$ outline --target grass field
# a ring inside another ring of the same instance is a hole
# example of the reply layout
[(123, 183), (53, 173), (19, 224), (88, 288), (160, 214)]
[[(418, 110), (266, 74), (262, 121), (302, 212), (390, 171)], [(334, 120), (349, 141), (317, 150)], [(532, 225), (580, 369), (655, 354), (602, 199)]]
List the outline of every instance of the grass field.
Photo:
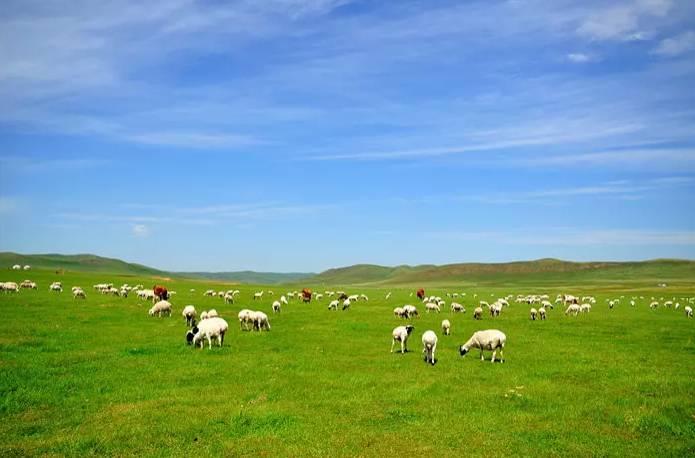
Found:
[[(134, 298), (103, 297), (92, 290), (93, 283), (106, 282), (152, 285), (153, 279), (89, 273), (1, 272), (0, 281), (36, 280), (40, 290), (0, 295), (1, 320), (0, 347), (0, 456), (52, 455), (229, 456), (694, 456), (695, 452), (695, 319), (686, 319), (682, 308), (649, 310), (650, 297), (695, 297), (694, 281), (657, 289), (654, 282), (574, 282), (569, 274), (564, 287), (534, 287), (531, 278), (509, 287), (491, 284), (429, 288), (428, 295), (467, 291), (466, 314), (425, 314), (423, 306), (406, 354), (389, 354), (391, 329), (404, 322), (393, 317), (392, 308), (413, 302), (410, 288), (345, 287), (349, 293), (366, 293), (371, 300), (354, 304), (349, 312), (328, 312), (326, 300), (308, 305), (291, 303), (278, 315), (270, 314), (271, 297), (254, 303), (250, 295), (263, 287), (239, 286), (241, 297), (234, 306), (201, 295), (209, 287), (229, 289), (209, 282), (175, 280), (167, 284), (179, 294), (173, 297), (174, 316), (164, 319), (147, 317), (148, 304)], [(598, 302), (590, 314), (571, 318), (556, 307), (545, 322), (530, 322), (527, 305), (512, 304), (499, 318), (472, 319), (473, 302), (520, 293), (558, 293), (595, 294)], [(200, 311), (215, 307), (231, 326), (223, 348), (196, 350), (184, 344), (185, 324), (179, 312), (190, 302)], [(462, 359), (456, 350), (473, 331), (496, 327), (508, 335), (505, 364), (481, 363), (474, 352)], [(240, 332), (235, 316), (242, 307), (263, 310), (271, 316), (271, 333)], [(431, 367), (422, 362), (420, 336), (429, 328), (439, 334), (438, 363)], [(88, 294), (87, 301), (74, 301), (68, 288), (82, 285)], [(452, 336), (442, 336), (439, 324), (444, 317), (452, 321)], [(48, 285), (59, 278), (67, 289), (61, 294), (48, 292)], [(626, 295), (621, 305), (609, 311), (605, 299)], [(645, 296), (634, 309), (626, 303), (632, 295)], [(274, 285), (275, 296), (291, 288)], [(382, 298), (389, 289), (394, 294), (387, 302)]]

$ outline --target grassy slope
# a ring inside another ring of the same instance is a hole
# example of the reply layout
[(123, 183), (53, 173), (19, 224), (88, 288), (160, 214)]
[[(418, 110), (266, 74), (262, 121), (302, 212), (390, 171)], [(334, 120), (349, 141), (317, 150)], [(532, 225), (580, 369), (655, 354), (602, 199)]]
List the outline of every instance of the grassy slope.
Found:
[(204, 279), (214, 281), (234, 282), (252, 284), (272, 284), (289, 283), (298, 281), (312, 277), (314, 273), (280, 273), (266, 272), (244, 271), (237, 271), (235, 272), (177, 272), (176, 275), (186, 278), (197, 279)]
[[(527, 306), (514, 304), (499, 318), (476, 322), (469, 317), (473, 300), (464, 301), (469, 314), (422, 315), (409, 344), (413, 352), (404, 355), (388, 353), (391, 329), (402, 322), (392, 317), (391, 308), (412, 300), (407, 289), (395, 289), (389, 302), (383, 300), (386, 289), (352, 288), (348, 292), (366, 292), (372, 300), (355, 304), (350, 312), (328, 312), (324, 304), (289, 304), (279, 316), (270, 314), (270, 299), (255, 303), (249, 299), (257, 287), (243, 286), (239, 303), (225, 306), (218, 298), (203, 298), (201, 292), (212, 284), (175, 279), (167, 284), (179, 293), (173, 298), (175, 316), (165, 319), (146, 317), (147, 306), (135, 300), (95, 295), (88, 286), (101, 281), (132, 282), (132, 278), (100, 274), (5, 271), (0, 276), (2, 280), (36, 279), (41, 290), (0, 296), (4, 316), (0, 336), (0, 416), (0, 455), (113, 455), (178, 456), (205, 455), (328, 456), (692, 456), (695, 451), (695, 385), (695, 320), (686, 319), (681, 310), (646, 308), (651, 296), (695, 295), (695, 284), (648, 291), (635, 309), (624, 305), (608, 311), (603, 293), (591, 315), (567, 318), (559, 310), (551, 311), (546, 322), (529, 322)], [(190, 302), (200, 310), (215, 307), (231, 324), (224, 348), (197, 351), (183, 344), (184, 327), (179, 311)], [(480, 363), (474, 356), (459, 358), (456, 348), (475, 330), (490, 327), (502, 329), (509, 336), (505, 364)], [(426, 366), (419, 357), (420, 337), (424, 329), (437, 329), (444, 316), (452, 321), (452, 337), (440, 336), (437, 366)], [(234, 317), (243, 306), (267, 311), (271, 317), (271, 333), (240, 333)], [(497, 286), (464, 288), (479, 299), (539, 289), (528, 286)], [(67, 287), (77, 284), (87, 287), (88, 300), (76, 303), (69, 294), (48, 293), (47, 284), (59, 277)], [(587, 282), (568, 291), (578, 294), (596, 292), (596, 287)], [(610, 298), (619, 295), (623, 285), (613, 283)], [(431, 293), (445, 293), (444, 289), (431, 288)], [(648, 283), (629, 285), (648, 289)], [(553, 295), (554, 288), (540, 288)]]
[(149, 267), (133, 263), (129, 263), (116, 259), (109, 258), (88, 254), (67, 255), (53, 254), (24, 255), (10, 252), (4, 252), (0, 254), (0, 266), (9, 267), (15, 264), (25, 265), (29, 264), (33, 268), (56, 270), (63, 270), (83, 272), (95, 272), (114, 273), (132, 275), (141, 275), (154, 276), (169, 275), (168, 273)]
[(329, 270), (310, 279), (313, 284), (357, 284), (378, 286), (399, 285), (464, 285), (469, 286), (477, 284), (494, 285), (502, 282), (519, 285), (560, 285), (566, 282), (590, 282), (595, 283), (621, 281), (651, 281), (655, 283), (663, 281), (686, 281), (695, 278), (695, 262), (680, 260), (657, 260), (641, 262), (607, 262), (577, 263), (548, 259), (540, 260), (498, 264), (483, 264), (477, 263), (453, 264), (441, 266), (391, 267), (361, 265)]

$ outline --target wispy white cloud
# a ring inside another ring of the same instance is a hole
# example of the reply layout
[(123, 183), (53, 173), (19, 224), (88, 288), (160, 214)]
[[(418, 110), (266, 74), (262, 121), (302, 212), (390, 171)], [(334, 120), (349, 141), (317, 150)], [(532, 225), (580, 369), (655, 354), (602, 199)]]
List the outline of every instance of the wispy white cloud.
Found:
[(673, 37), (662, 40), (659, 44), (653, 51), (654, 54), (670, 57), (678, 56), (689, 52), (695, 49), (695, 31), (690, 30)]
[(132, 226), (132, 235), (137, 238), (146, 238), (150, 236), (151, 234), (151, 230), (148, 225), (141, 224), (137, 224)]
[(567, 55), (567, 59), (571, 62), (576, 63), (586, 63), (591, 62), (593, 59), (594, 61), (593, 57), (588, 54), (582, 53), (571, 53)]
[(55, 159), (46, 158), (15, 155), (10, 155), (4, 156), (0, 155), (0, 168), (13, 173), (64, 172), (73, 171), (77, 171), (90, 168), (105, 167), (110, 163), (110, 160), (102, 158), (86, 157), (65, 158)]
[(669, 0), (635, 0), (625, 2), (609, 4), (605, 7), (592, 10), (581, 21), (577, 31), (580, 35), (596, 41), (612, 40), (627, 41), (650, 39), (654, 34), (653, 28), (658, 19), (665, 17), (673, 6), (673, 2)]

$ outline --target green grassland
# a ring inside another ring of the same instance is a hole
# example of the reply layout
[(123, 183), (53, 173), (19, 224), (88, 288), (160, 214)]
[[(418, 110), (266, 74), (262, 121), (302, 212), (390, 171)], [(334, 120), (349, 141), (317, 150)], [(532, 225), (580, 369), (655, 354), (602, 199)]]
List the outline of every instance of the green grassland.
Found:
[[(0, 456), (127, 456), (650, 456), (693, 456), (695, 452), (695, 322), (680, 310), (646, 307), (652, 297), (695, 297), (695, 278), (683, 273), (683, 266), (652, 265), (648, 273), (637, 266), (638, 274), (624, 266), (611, 275), (592, 270), (490, 274), (428, 281), (428, 293), (466, 292), (466, 314), (425, 314), (423, 306), (406, 354), (389, 353), (391, 329), (406, 322), (393, 317), (392, 308), (415, 301), (409, 295), (418, 285), (344, 286), (348, 293), (366, 293), (371, 299), (355, 303), (348, 312), (326, 310), (327, 300), (307, 305), (292, 301), (278, 316), (270, 313), (272, 297), (251, 301), (252, 292), (267, 288), (279, 293), (304, 286), (320, 287), (325, 279), (313, 283), (267, 287), (242, 285), (238, 303), (226, 306), (221, 299), (201, 296), (205, 288), (227, 289), (231, 286), (207, 281), (175, 278), (165, 283), (178, 293), (171, 299), (175, 314), (170, 318), (147, 317), (148, 304), (137, 299), (102, 296), (91, 289), (99, 282), (154, 284), (152, 277), (71, 271), (57, 275), (54, 270), (0, 271), (0, 281), (36, 280), (40, 290), (0, 295)], [(598, 301), (591, 313), (573, 318), (554, 308), (545, 322), (529, 321), (527, 305), (513, 303), (497, 318), (471, 319), (473, 303), (516, 293), (560, 293), (595, 294)], [(179, 313), (189, 303), (200, 311), (214, 307), (231, 326), (222, 348), (197, 350), (185, 345), (185, 324)], [(462, 359), (456, 349), (477, 329), (497, 328), (508, 334), (504, 365), (479, 361), (476, 351)], [(235, 314), (242, 308), (262, 309), (271, 317), (271, 332), (240, 332)], [(435, 367), (422, 362), (420, 336), (429, 328), (440, 336)], [(85, 301), (73, 300), (69, 287), (83, 285), (88, 295)], [(444, 317), (452, 321), (452, 336), (442, 336), (439, 324)], [(49, 293), (48, 284), (60, 279), (66, 287), (64, 293)], [(613, 310), (607, 309), (606, 298), (627, 297)], [(644, 296), (633, 309), (626, 303), (632, 295)], [(656, 281), (667, 281), (668, 288), (656, 288)]]

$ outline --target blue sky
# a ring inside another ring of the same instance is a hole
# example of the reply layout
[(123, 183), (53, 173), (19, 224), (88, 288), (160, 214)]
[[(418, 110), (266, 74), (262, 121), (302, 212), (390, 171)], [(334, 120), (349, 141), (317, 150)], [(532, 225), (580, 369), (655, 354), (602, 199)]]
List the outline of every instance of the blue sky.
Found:
[(217, 270), (310, 271), (363, 262), (391, 265), (477, 261), (490, 262), (551, 257), (575, 260), (625, 260), (661, 257), (695, 258), (695, 2), (679, 0), (400, 2), (335, 0), (185, 1), (116, 2), (32, 1), (3, 1), (0, 30), (0, 250), (100, 254), (172, 270)]

